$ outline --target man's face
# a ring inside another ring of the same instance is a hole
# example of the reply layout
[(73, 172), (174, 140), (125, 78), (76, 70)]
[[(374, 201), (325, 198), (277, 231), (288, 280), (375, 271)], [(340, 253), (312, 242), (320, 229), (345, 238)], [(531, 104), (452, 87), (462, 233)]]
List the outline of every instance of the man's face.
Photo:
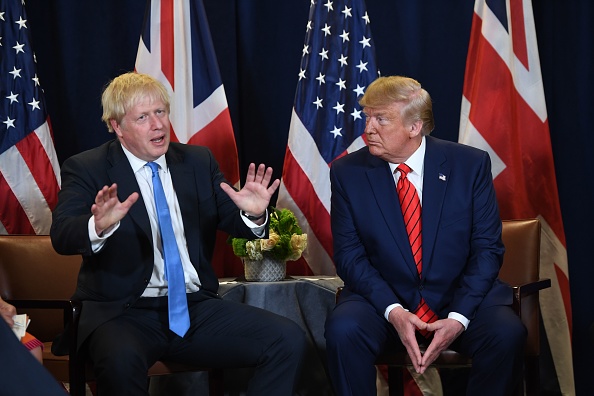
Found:
[(146, 96), (139, 103), (129, 108), (119, 124), (115, 120), (111, 120), (112, 126), (123, 146), (138, 158), (148, 162), (153, 161), (166, 153), (170, 142), (170, 123), (168, 111), (161, 99), (153, 98)]
[(366, 123), (365, 132), (369, 148), (371, 154), (389, 162), (398, 163), (404, 162), (419, 147), (421, 139), (420, 131), (422, 124), (420, 121), (412, 124), (404, 122), (401, 116), (402, 103), (394, 103), (386, 106), (370, 107), (365, 107), (363, 112), (366, 116)]

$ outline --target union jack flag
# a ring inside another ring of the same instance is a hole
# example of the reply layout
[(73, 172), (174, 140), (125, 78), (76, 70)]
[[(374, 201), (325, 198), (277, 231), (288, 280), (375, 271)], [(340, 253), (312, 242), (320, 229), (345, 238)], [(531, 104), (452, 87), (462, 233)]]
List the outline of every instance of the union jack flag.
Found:
[(35, 57), (32, 47), (24, 3), (19, 0), (0, 0), (0, 197), (0, 234), (48, 234), (51, 224), (51, 212), (56, 205), (58, 192), (60, 188), (60, 171), (43, 94), (36, 71)]
[(540, 292), (541, 312), (561, 392), (565, 395), (575, 394), (571, 344), (571, 311), (566, 243), (559, 202), (546, 107), (531, 0), (476, 0), (464, 82), (459, 141), (488, 151), (491, 157), (494, 182), (502, 217), (507, 219), (528, 218), (539, 218), (542, 224), (541, 255), (541, 276), (552, 279), (553, 288)]
[[(152, 0), (147, 3), (143, 30), (140, 39), (135, 68), (137, 72), (149, 74), (164, 84), (171, 96), (171, 115), (172, 141), (205, 146), (210, 148), (227, 180), (235, 185), (239, 185), (239, 170), (237, 150), (225, 93), (202, 0)], [(218, 276), (238, 276), (243, 270), (240, 262), (232, 253), (232, 249), (225, 244), (226, 236), (221, 232), (218, 237), (213, 265)]]
[(302, 269), (302, 273), (335, 274), (330, 226), (330, 190), (329, 169), (332, 161), (365, 145), (363, 137), (365, 120), (358, 102), (365, 89), (378, 75), (375, 58), (375, 49), (370, 30), (370, 20), (363, 0), (347, 0), (343, 1), (312, 1), (306, 32), (298, 83), (292, 115), (277, 206), (291, 209), (296, 215), (303, 229), (308, 235), (308, 247), (304, 255), (307, 265)]

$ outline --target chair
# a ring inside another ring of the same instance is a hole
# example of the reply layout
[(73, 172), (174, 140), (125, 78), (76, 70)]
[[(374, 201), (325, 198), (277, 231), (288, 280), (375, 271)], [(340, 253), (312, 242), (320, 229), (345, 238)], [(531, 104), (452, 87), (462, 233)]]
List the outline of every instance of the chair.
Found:
[[(524, 386), (527, 395), (539, 395), (539, 361), (540, 349), (539, 326), (539, 306), (538, 291), (550, 287), (551, 283), (550, 279), (539, 279), (540, 251), (540, 222), (536, 219), (503, 221), (502, 237), (506, 250), (502, 267), (498, 276), (513, 287), (514, 300), (513, 309), (520, 317), (527, 329), (528, 333), (525, 351), (524, 374), (524, 384), (515, 391), (519, 395), (524, 395)], [(390, 396), (403, 395), (402, 367), (413, 366), (406, 351), (397, 353), (382, 355), (377, 358), (376, 365), (388, 365), (388, 380)], [(449, 349), (442, 352), (433, 365), (439, 368), (448, 368), (471, 367), (472, 359)]]
[[(49, 235), (0, 235), (0, 293), (4, 299), (14, 305), (20, 313), (27, 313), (32, 320), (28, 330), (44, 343), (43, 362), (48, 371), (60, 382), (70, 382), (70, 395), (85, 395), (85, 382), (93, 380), (92, 366), (76, 350), (76, 330), (82, 304), (70, 299), (74, 293), (78, 274), (82, 260), (80, 256), (64, 256), (54, 252)], [(222, 395), (222, 371), (170, 362), (158, 361), (149, 369), (148, 376), (152, 376), (191, 371), (209, 371), (210, 395)], [(68, 356), (57, 356), (51, 353), (52, 340), (65, 329), (68, 325), (73, 335)]]

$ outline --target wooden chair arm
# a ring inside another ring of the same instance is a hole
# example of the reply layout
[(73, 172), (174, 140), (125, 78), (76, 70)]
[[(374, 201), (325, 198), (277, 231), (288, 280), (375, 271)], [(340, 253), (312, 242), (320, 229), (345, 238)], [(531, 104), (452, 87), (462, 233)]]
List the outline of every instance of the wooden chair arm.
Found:
[(513, 302), (513, 308), (517, 315), (521, 318), (523, 318), (522, 311), (522, 299), (529, 296), (537, 293), (541, 290), (551, 287), (551, 280), (547, 278), (532, 282), (521, 285), (513, 286), (514, 301)]
[(67, 325), (71, 323), (78, 325), (78, 322), (80, 313), (81, 303), (75, 300), (47, 299), (8, 299), (7, 302), (13, 305), (17, 308), (28, 309), (62, 309), (64, 312), (64, 324)]
[(547, 278), (532, 282), (521, 285), (513, 286), (514, 298), (519, 301), (524, 297), (528, 296), (546, 288), (551, 287), (551, 280)]
[(335, 294), (335, 303), (338, 303), (338, 300), (340, 295), (344, 288), (344, 286), (339, 286), (336, 291)]
[(72, 307), (71, 301), (58, 299), (59, 300), (41, 299), (7, 299), (6, 301), (13, 305), (17, 308), (32, 309), (63, 309), (70, 310)]

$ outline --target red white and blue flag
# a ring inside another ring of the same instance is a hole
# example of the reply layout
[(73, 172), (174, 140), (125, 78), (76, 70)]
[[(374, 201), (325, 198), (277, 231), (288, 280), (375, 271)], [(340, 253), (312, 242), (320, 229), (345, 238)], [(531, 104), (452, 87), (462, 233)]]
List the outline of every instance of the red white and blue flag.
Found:
[(312, 1), (306, 32), (296, 93), (284, 163), (282, 179), (277, 206), (293, 210), (303, 229), (308, 235), (308, 247), (303, 255), (307, 263), (301, 272), (334, 276), (336, 272), (332, 259), (333, 252), (330, 225), (330, 190), (329, 169), (332, 161), (365, 145), (363, 137), (365, 120), (358, 102), (367, 86), (378, 77), (375, 56), (375, 49), (370, 30), (370, 22), (363, 0), (345, 0), (341, 1)]
[(539, 218), (542, 224), (541, 257), (540, 277), (551, 278), (553, 287), (540, 293), (541, 312), (561, 392), (565, 395), (575, 394), (571, 344), (571, 311), (566, 243), (559, 202), (546, 107), (531, 0), (476, 0), (475, 4), (463, 93), (459, 139), (463, 143), (481, 148), (489, 152), (493, 163), (492, 171), (502, 219)]
[(49, 234), (51, 223), (51, 212), (56, 205), (58, 192), (60, 188), (60, 171), (42, 90), (36, 72), (35, 56), (33, 51), (24, 3), (19, 0), (0, 0), (0, 198), (0, 234)]
[[(202, 0), (153, 0), (148, 2), (136, 60), (136, 72), (150, 74), (164, 84), (171, 96), (171, 125), (172, 141), (210, 147), (226, 179), (238, 187), (240, 179), (237, 150), (227, 101), (215, 54), (206, 14)], [(218, 235), (216, 254), (225, 254), (212, 260), (218, 276), (236, 276), (243, 271), (240, 262), (232, 254), (231, 248), (225, 245), (225, 237), (222, 233)]]

